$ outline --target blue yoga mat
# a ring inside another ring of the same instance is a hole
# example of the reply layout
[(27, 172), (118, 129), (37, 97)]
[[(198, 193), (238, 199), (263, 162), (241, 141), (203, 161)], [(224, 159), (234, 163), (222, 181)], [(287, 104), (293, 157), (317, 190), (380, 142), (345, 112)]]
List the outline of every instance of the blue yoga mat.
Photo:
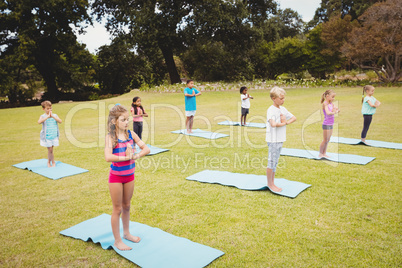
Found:
[[(207, 183), (215, 183), (227, 186), (233, 186), (240, 189), (245, 190), (264, 190), (269, 189), (267, 185), (267, 177), (264, 175), (244, 174), (238, 173), (233, 173), (226, 171), (204, 170), (188, 177), (185, 179)], [(283, 189), (281, 192), (272, 192), (276, 194), (293, 198), (312, 185), (299, 182), (283, 179), (279, 179), (275, 178), (275, 185)]]
[[(149, 152), (148, 156), (153, 155), (164, 152), (169, 151), (169, 149), (164, 149), (160, 148), (147, 144), (147, 145), (150, 150), (150, 154)], [(141, 150), (137, 144), (136, 147), (136, 152), (141, 152)]]
[(282, 148), (281, 153), (281, 155), (288, 156), (298, 157), (303, 158), (319, 160), (327, 160), (335, 162), (351, 164), (356, 164), (365, 165), (374, 160), (375, 158), (376, 157), (359, 156), (361, 155), (344, 154), (328, 153), (326, 154), (330, 157), (328, 158), (318, 158), (319, 152), (317, 151), (306, 150), (300, 149)]
[(200, 137), (208, 139), (216, 139), (226, 137), (230, 136), (229, 135), (220, 133), (205, 131), (198, 129), (193, 130), (193, 133), (188, 134), (186, 129), (180, 129), (182, 130), (172, 131), (171, 133), (188, 135), (189, 136), (193, 136)]
[(56, 167), (47, 167), (47, 159), (38, 159), (36, 160), (28, 161), (13, 165), (15, 167), (22, 169), (27, 169), (33, 172), (51, 179), (56, 180), (61, 178), (78, 174), (88, 172), (88, 170), (67, 164), (61, 162), (56, 160)]
[(362, 142), (361, 139), (359, 139), (338, 137), (331, 136), (330, 142), (334, 143), (338, 143), (354, 145), (363, 145), (375, 147), (386, 148), (393, 149), (397, 149), (401, 150), (402, 148), (402, 143), (386, 142), (382, 141), (370, 140), (366, 140), (366, 142)]
[[(249, 124), (247, 121), (245, 126), (248, 127), (265, 128), (266, 128), (266, 124), (262, 123), (256, 123), (250, 122)], [(228, 120), (220, 122), (219, 121), (218, 125), (227, 125), (232, 126), (230, 125), (237, 126), (241, 126), (241, 123), (239, 122), (226, 121)]]
[[(113, 246), (114, 240), (111, 228), (111, 215), (103, 214), (100, 216), (87, 220), (60, 232), (60, 234), (85, 241), (91, 240), (95, 243), (100, 243), (103, 249), (113, 249), (120, 255), (134, 263), (142, 267), (151, 267), (160, 268), (158, 267), (171, 268), (204, 267), (225, 253), (221, 251), (192, 241), (185, 238), (178, 237), (158, 229), (139, 223), (130, 221), (130, 231), (132, 235), (141, 237), (140, 243), (134, 243), (128, 240), (123, 239), (124, 243), (133, 249), (126, 251), (121, 251)], [(122, 224), (120, 221), (120, 231), (123, 236)]]

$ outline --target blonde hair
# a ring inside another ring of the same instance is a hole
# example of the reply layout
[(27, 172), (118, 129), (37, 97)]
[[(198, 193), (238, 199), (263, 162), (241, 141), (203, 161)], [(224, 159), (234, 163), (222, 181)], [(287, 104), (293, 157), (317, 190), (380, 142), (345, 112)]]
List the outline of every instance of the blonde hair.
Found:
[(362, 98), (362, 104), (364, 100), (364, 97), (365, 93), (369, 90), (374, 89), (374, 87), (370, 85), (366, 85), (363, 87)]
[(52, 105), (52, 103), (50, 101), (46, 100), (47, 101), (43, 101), (41, 104), (42, 108), (49, 107), (53, 106)]
[[(108, 132), (112, 139), (113, 145), (113, 149), (118, 143), (118, 126), (117, 122), (119, 117), (123, 114), (128, 113), (128, 110), (123, 106), (119, 104), (117, 104), (111, 108), (109, 113), (108, 120)], [(129, 138), (128, 131), (124, 133), (127, 140)]]
[(276, 86), (275, 86), (271, 89), (270, 94), (271, 99), (274, 98), (276, 98), (280, 96), (281, 95), (285, 95), (286, 93), (284, 89)]
[(322, 94), (321, 100), (321, 104), (322, 103), (324, 102), (326, 97), (330, 94), (334, 93), (335, 92), (331, 89), (327, 90)]

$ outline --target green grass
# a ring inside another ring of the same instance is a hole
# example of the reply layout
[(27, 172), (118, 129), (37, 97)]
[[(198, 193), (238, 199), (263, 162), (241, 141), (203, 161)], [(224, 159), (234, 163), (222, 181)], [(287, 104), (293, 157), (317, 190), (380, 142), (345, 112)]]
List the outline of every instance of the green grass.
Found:
[[(209, 267), (400, 267), (402, 263), (401, 250), (401, 169), (402, 155), (400, 150), (331, 144), (328, 151), (377, 157), (374, 161), (365, 166), (345, 164), (330, 165), (326, 162), (281, 156), (276, 176), (313, 185), (294, 199), (279, 196), (266, 191), (245, 191), (231, 187), (187, 181), (185, 177), (205, 169), (213, 169), (264, 175), (268, 148), (265, 142), (265, 130), (248, 128), (220, 126), (218, 122), (228, 119), (238, 121), (239, 94), (237, 90), (206, 92), (197, 99), (197, 117), (194, 128), (206, 128), (230, 134), (231, 138), (224, 138), (214, 141), (169, 133), (183, 127), (176, 109), (184, 111), (184, 96), (180, 93), (132, 92), (116, 98), (95, 102), (55, 104), (52, 109), (65, 121), (60, 126), (61, 133), (60, 146), (55, 148), (56, 160), (88, 169), (86, 173), (53, 181), (36, 174), (12, 167), (16, 163), (46, 157), (46, 149), (39, 145), (40, 126), (37, 121), (42, 111), (41, 106), (0, 110), (1, 127), (0, 156), (1, 177), (0, 234), (2, 242), (0, 248), (0, 267), (38, 267), (45, 266), (68, 267), (129, 267), (133, 264), (110, 250), (103, 250), (99, 245), (61, 236), (60, 231), (103, 213), (111, 213), (112, 206), (107, 185), (108, 164), (103, 157), (104, 129), (108, 105), (119, 103), (129, 107), (132, 98), (140, 94), (145, 109), (151, 115), (146, 121), (143, 137), (146, 142), (171, 151), (141, 159), (137, 164), (135, 193), (132, 201), (131, 220), (159, 228), (170, 233), (224, 251), (225, 255), (211, 263)], [(288, 90), (284, 106), (299, 119), (287, 128), (287, 140), (284, 147), (318, 149), (322, 136), (321, 121), (317, 121), (316, 113), (320, 108), (320, 96), (327, 88), (293, 88)], [(377, 88), (374, 96), (383, 103), (375, 114), (367, 139), (402, 142), (402, 88)], [(334, 131), (340, 136), (358, 138), (362, 127), (361, 104), (361, 88), (334, 88), (341, 112), (337, 118)], [(249, 120), (254, 116), (254, 122), (262, 122), (271, 103), (268, 89), (251, 89), (249, 93), (255, 97), (251, 102)], [(70, 130), (76, 141), (65, 132)]]

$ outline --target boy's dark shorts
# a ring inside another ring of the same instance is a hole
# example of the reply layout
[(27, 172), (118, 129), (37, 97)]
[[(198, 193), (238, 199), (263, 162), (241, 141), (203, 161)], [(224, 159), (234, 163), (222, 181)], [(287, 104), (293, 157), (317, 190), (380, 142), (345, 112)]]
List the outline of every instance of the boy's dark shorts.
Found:
[(249, 114), (249, 108), (243, 108), (242, 106), (241, 111), (241, 115), (244, 115), (242, 116)]

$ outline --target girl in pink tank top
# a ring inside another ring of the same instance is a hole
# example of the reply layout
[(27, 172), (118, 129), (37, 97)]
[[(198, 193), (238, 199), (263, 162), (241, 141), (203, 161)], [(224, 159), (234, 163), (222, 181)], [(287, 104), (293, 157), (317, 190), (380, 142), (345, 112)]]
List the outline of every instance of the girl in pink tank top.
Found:
[[(128, 129), (129, 121), (129, 114), (127, 109), (117, 103), (110, 111), (108, 119), (108, 133), (105, 140), (105, 161), (112, 162), (109, 174), (109, 189), (113, 206), (113, 210), (111, 218), (112, 231), (115, 239), (114, 246), (121, 250), (131, 250), (131, 247), (127, 246), (120, 235), (120, 215), (121, 215), (123, 226), (123, 238), (131, 241), (137, 243), (141, 240), (139, 237), (131, 235), (129, 230), (130, 208), (130, 204), (134, 189), (135, 160), (149, 153), (149, 149), (139, 137)], [(140, 153), (134, 154), (135, 143), (142, 149)]]
[(323, 131), (323, 140), (321, 144), (320, 145), (320, 151), (319, 156), (320, 158), (324, 157), (329, 158), (329, 157), (326, 153), (327, 147), (331, 137), (332, 136), (334, 120), (334, 115), (340, 111), (333, 103), (334, 97), (335, 99), (336, 93), (332, 91), (334, 90), (326, 90), (322, 95), (321, 102), (324, 115), (324, 120), (322, 125)]
[(143, 123), (143, 117), (148, 117), (148, 115), (145, 111), (141, 103), (141, 98), (137, 96), (133, 98), (131, 108), (131, 112), (133, 119), (133, 131), (138, 135), (140, 139), (142, 139)]

